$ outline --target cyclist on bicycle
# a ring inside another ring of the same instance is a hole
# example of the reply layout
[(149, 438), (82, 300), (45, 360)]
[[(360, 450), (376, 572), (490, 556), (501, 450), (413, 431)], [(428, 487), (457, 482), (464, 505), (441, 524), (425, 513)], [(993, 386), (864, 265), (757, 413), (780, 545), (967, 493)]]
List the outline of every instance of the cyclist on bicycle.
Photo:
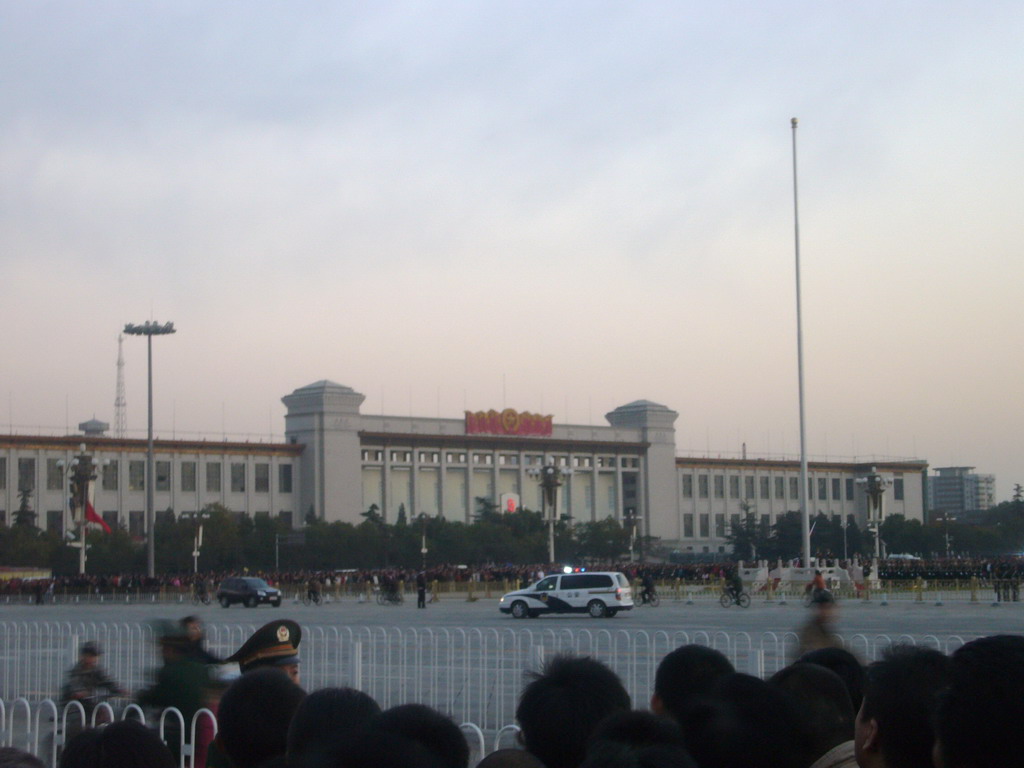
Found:
[(743, 583), (738, 566), (731, 568), (727, 577), (726, 589), (733, 601), (738, 602), (740, 594), (743, 592)]
[(818, 602), (820, 598), (826, 595), (831, 599), (831, 594), (828, 589), (823, 575), (820, 570), (815, 570), (815, 575), (805, 589), (805, 593), (809, 593), (809, 597), (812, 602)]
[(641, 578), (642, 589), (640, 594), (641, 602), (645, 604), (651, 602), (655, 595), (656, 589), (653, 579), (649, 571), (645, 571)]
[(307, 599), (311, 602), (317, 604), (321, 602), (321, 592), (322, 586), (318, 578), (314, 575), (307, 581)]

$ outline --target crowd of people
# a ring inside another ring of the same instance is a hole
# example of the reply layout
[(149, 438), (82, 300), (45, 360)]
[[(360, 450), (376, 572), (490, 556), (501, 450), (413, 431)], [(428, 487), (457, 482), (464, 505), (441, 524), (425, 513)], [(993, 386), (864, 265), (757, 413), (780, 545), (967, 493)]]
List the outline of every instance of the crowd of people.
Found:
[[(648, 701), (633, 701), (614, 670), (592, 657), (555, 655), (525, 682), (516, 709), (519, 746), (490, 753), (478, 768), (915, 768), (968, 768), (1024, 765), (1019, 725), (1024, 714), (1024, 636), (999, 635), (973, 640), (949, 655), (925, 647), (893, 646), (867, 667), (848, 651), (828, 643), (805, 647), (793, 662), (766, 681), (737, 671), (725, 655), (704, 645), (683, 645), (660, 659)], [(226, 660), (237, 662), (242, 674), (229, 683), (215, 683), (205, 670), (221, 662), (203, 650), (201, 628), (191, 616), (162, 634), (165, 663), (154, 685), (137, 696), (142, 704), (179, 707), (187, 719), (202, 705), (216, 712), (218, 729), (200, 729), (194, 754), (196, 768), (470, 768), (470, 750), (459, 726), (444, 714), (414, 702), (383, 710), (367, 694), (350, 688), (326, 688), (307, 694), (302, 688), (298, 652), (302, 629), (292, 621), (278, 620), (263, 626)], [(62, 768), (170, 768), (178, 762), (174, 729), (164, 730), (171, 747), (139, 722), (125, 721), (70, 735), (59, 761)], [(66, 701), (87, 699), (93, 684), (115, 693), (124, 693), (100, 669), (96, 644), (87, 643), (63, 693)], [(8, 749), (0, 754), (0, 767), (40, 768), (33, 758)]]
[[(240, 575), (258, 576), (277, 586), (298, 591), (312, 579), (319, 581), (328, 591), (341, 586), (355, 591), (368, 584), (378, 585), (386, 581), (413, 585), (419, 572), (427, 582), (460, 583), (469, 581), (485, 583), (502, 583), (524, 586), (561, 567), (555, 564), (538, 563), (525, 565), (495, 565), (469, 566), (453, 564), (432, 565), (423, 570), (407, 568), (347, 569), (328, 571), (304, 570), (269, 571), (257, 570), (240, 574), (233, 571), (208, 571), (197, 574), (165, 574), (149, 577), (135, 573), (59, 576), (48, 579), (12, 579), (0, 582), (0, 595), (22, 595), (63, 593), (188, 590), (198, 584), (215, 585), (226, 577)], [(891, 559), (878, 561), (876, 577), (885, 581), (911, 581), (921, 578), (930, 581), (964, 581), (976, 577), (981, 583), (1014, 585), (1024, 580), (1024, 558), (1009, 556), (999, 558), (943, 559), (925, 560)], [(735, 564), (730, 562), (685, 564), (609, 562), (588, 564), (589, 570), (622, 571), (632, 580), (640, 580), (645, 573), (659, 583), (681, 581), (690, 583), (726, 579)], [(824, 564), (842, 568), (855, 561), (827, 560)], [(871, 560), (862, 559), (855, 564), (872, 568)]]

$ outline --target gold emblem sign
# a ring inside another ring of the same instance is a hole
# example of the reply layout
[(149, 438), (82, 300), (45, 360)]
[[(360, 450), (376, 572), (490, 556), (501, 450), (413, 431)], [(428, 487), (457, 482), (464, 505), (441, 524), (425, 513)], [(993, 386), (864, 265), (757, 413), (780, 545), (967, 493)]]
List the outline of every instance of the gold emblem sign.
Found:
[(288, 626), (282, 625), (278, 627), (276, 635), (279, 642), (288, 642), (290, 637)]

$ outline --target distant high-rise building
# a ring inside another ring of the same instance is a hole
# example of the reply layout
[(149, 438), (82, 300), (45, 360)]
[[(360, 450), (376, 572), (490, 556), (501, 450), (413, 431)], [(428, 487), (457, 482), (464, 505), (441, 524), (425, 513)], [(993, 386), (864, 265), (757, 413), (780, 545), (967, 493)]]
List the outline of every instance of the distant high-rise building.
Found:
[(986, 510), (995, 505), (995, 476), (972, 473), (973, 467), (946, 467), (935, 469), (936, 474), (928, 478), (928, 510), (933, 515), (948, 514), (952, 516)]

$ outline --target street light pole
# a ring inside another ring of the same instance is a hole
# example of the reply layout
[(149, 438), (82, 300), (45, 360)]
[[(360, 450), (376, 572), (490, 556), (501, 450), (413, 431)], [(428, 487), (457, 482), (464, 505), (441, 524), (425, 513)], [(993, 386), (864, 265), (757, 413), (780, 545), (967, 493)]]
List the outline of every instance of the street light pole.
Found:
[(89, 502), (89, 486), (97, 477), (97, 463), (91, 455), (86, 453), (86, 447), (83, 442), (79, 448), (79, 454), (65, 464), (63, 459), (58, 461), (58, 465), (66, 474), (67, 478), (70, 482), (70, 495), (73, 517), (77, 519), (79, 530), (79, 540), (70, 545), (80, 548), (79, 559), (79, 574), (85, 574), (87, 554), (86, 535), (88, 521), (86, 512), (86, 508)]
[(882, 477), (876, 470), (873, 466), (871, 471), (865, 478), (859, 478), (856, 482), (864, 486), (868, 502), (868, 525), (875, 533), (875, 555), (876, 561), (880, 559), (880, 526), (884, 519), (884, 502), (883, 495), (886, 489), (892, 484), (892, 480)]
[(528, 470), (528, 474), (532, 477), (539, 478), (542, 491), (542, 514), (549, 527), (548, 535), (549, 562), (554, 566), (555, 560), (555, 539), (554, 532), (557, 515), (557, 493), (565, 478), (572, 474), (571, 468), (556, 466), (551, 459), (542, 467), (534, 467)]
[(143, 324), (126, 324), (124, 328), (125, 335), (147, 336), (148, 408), (146, 477), (146, 492), (147, 562), (147, 576), (155, 577), (155, 526), (154, 493), (155, 478), (154, 463), (153, 417), (152, 337), (155, 335), (168, 335), (177, 332), (172, 321), (162, 325), (154, 321), (148, 321)]
[(421, 523), (421, 545), (422, 567), (422, 571), (426, 571), (426, 558), (428, 551), (426, 541), (426, 529), (428, 516), (425, 512), (421, 512), (419, 516)]
[(797, 143), (796, 138), (798, 121), (796, 117), (791, 119), (792, 137), (793, 185), (793, 199), (795, 243), (796, 304), (797, 326), (799, 411), (800, 448), (801, 453), (800, 466), (800, 491), (799, 495), (804, 563), (805, 568), (811, 567), (810, 518), (808, 506), (808, 466), (806, 444), (803, 347), (801, 301), (800, 245), (798, 206), (797, 170)]

